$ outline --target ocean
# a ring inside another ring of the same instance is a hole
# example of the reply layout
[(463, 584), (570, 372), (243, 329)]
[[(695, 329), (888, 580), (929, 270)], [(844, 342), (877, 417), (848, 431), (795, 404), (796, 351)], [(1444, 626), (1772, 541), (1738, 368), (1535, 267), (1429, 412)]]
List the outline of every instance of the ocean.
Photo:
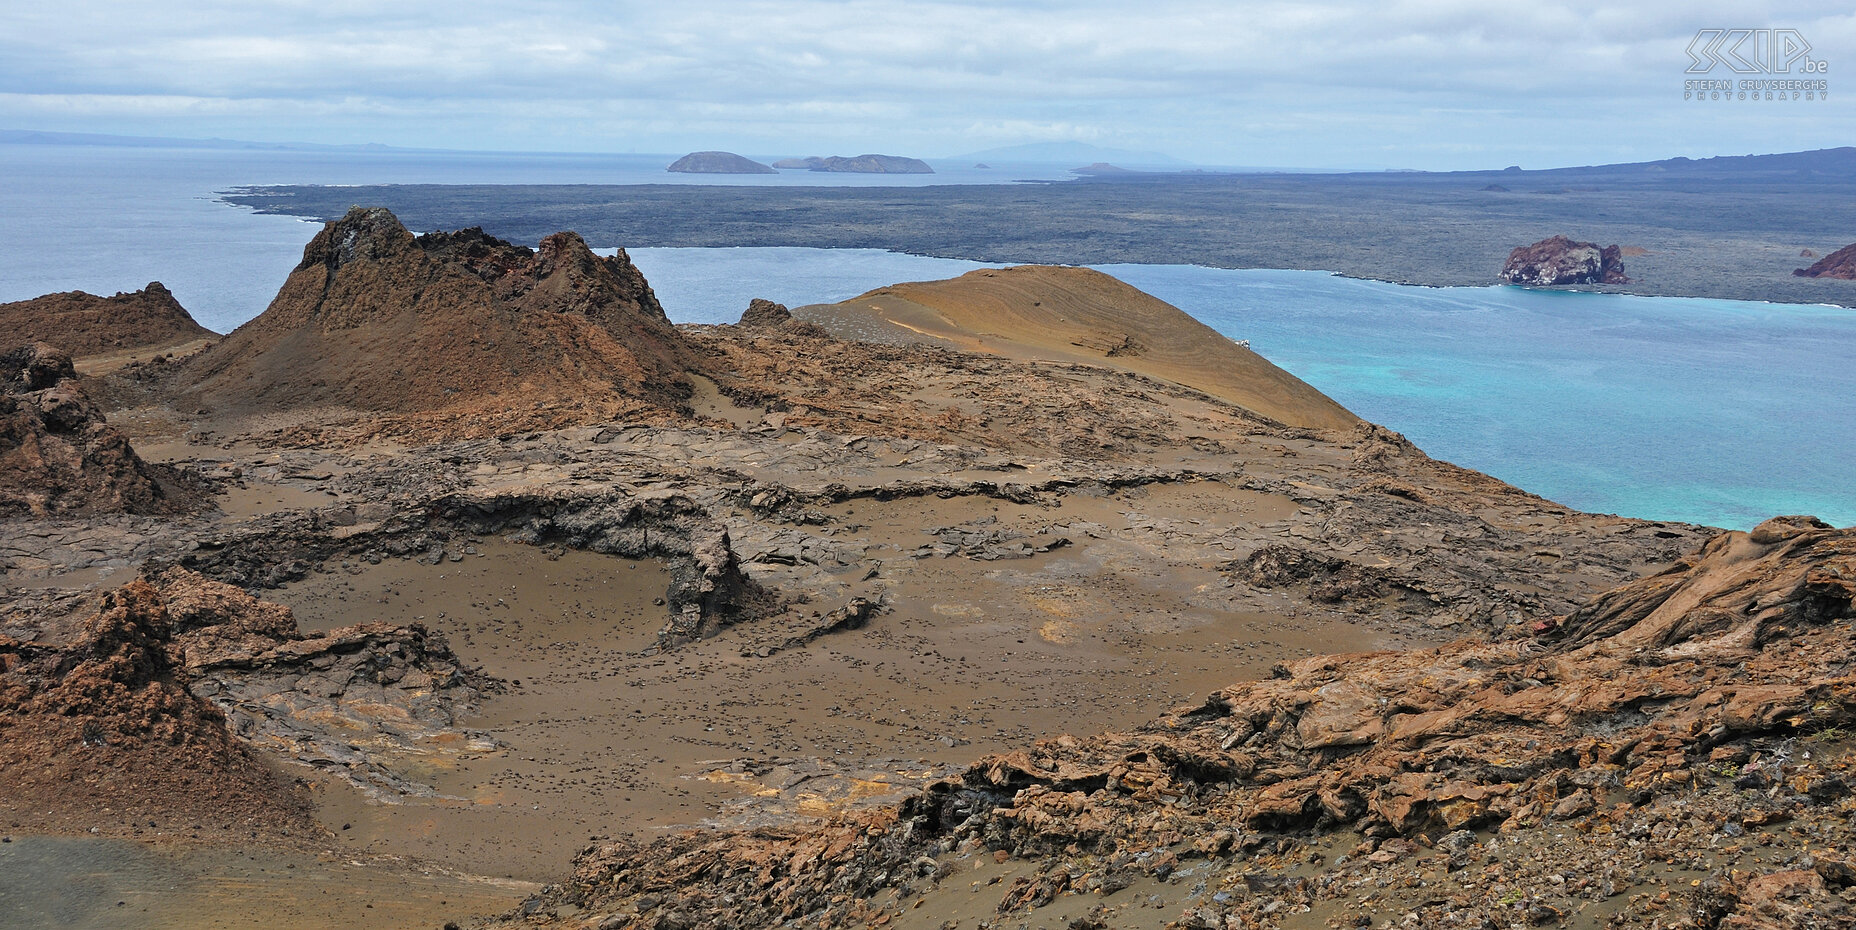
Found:
[[(1813, 513), (1839, 525), (1856, 524), (1856, 311), (1824, 307), (1526, 290), (1512, 287), (1420, 288), (1340, 277), (1318, 271), (1226, 270), (1191, 266), (1121, 264), (1100, 269), (1168, 301), (1315, 385), (1364, 417), (1400, 431), (1430, 453), (1582, 510), (1744, 528), (1777, 513)], [(670, 175), (661, 156), (542, 156), (0, 145), (0, 302), (71, 288), (106, 294), (160, 280), (207, 326), (225, 332), (262, 311), (316, 228), (294, 218), (258, 215), (217, 202), (214, 194), (238, 186), (275, 183), (985, 183), (1062, 175), (1058, 166), (994, 173), (956, 167), (934, 176), (853, 176), (790, 172), (775, 177)], [(895, 281), (949, 277), (981, 264), (866, 250), (771, 248), (672, 249), (628, 248), (677, 322), (731, 322), (754, 296), (794, 305), (840, 300)]]

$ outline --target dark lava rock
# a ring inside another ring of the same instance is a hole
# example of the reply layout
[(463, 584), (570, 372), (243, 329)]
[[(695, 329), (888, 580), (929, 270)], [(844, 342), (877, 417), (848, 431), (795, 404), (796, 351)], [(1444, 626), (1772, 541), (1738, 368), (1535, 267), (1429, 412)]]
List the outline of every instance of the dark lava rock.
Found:
[(788, 308), (782, 304), (760, 298), (753, 298), (739, 320), (737, 325), (747, 328), (765, 329), (778, 327), (794, 320)]
[(1619, 245), (1601, 247), (1593, 243), (1574, 241), (1562, 235), (1557, 235), (1528, 246), (1515, 248), (1511, 253), (1500, 275), (1501, 279), (1510, 283), (1537, 287), (1582, 284), (1625, 284), (1630, 282), (1625, 275)]
[[(1795, 269), (1792, 275), (1800, 277), (1827, 278), (1850, 280), (1856, 280), (1856, 244), (1851, 244), (1834, 252), (1807, 268)], [(1809, 250), (1805, 250), (1804, 256), (1809, 257)]]
[(733, 153), (720, 151), (702, 151), (688, 154), (669, 165), (666, 170), (670, 172), (687, 173), (737, 174), (777, 174), (774, 168)]

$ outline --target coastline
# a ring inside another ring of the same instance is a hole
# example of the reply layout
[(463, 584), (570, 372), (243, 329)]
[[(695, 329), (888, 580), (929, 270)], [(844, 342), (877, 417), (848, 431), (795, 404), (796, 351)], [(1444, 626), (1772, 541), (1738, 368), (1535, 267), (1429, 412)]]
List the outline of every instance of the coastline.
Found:
[(753, 247), (874, 248), (914, 255), (998, 264), (1186, 264), (1225, 269), (1313, 270), (1422, 287), (1480, 286), (1494, 283), (1510, 249), (1556, 232), (1648, 249), (1625, 264), (1633, 283), (1582, 291), (1856, 307), (1856, 282), (1793, 277), (1804, 248), (1819, 252), (1843, 246), (1856, 217), (1823, 205), (1851, 201), (1850, 184), (1834, 180), (1777, 190), (1754, 184), (1694, 190), (1623, 186), (1526, 197), (1503, 194), (1499, 202), (1454, 177), (1230, 176), (1048, 184), (914, 187), (711, 187), (664, 185), (403, 185), (326, 188), (312, 185), (248, 186), (217, 199), (267, 213), (331, 220), (358, 199), (388, 207), (418, 229), (476, 225), (512, 241), (535, 241), (555, 229), (574, 228), (596, 247)]

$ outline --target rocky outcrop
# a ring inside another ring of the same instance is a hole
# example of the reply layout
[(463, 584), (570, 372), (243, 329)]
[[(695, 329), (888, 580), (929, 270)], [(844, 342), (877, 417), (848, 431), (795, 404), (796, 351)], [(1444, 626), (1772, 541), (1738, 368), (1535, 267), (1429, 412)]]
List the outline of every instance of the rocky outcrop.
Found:
[[(891, 810), (856, 813), (815, 828), (686, 834), (645, 844), (592, 847), (581, 858), (573, 881), (524, 906), (531, 922), (570, 902), (579, 922), (618, 927), (884, 924), (956, 870), (1008, 859), (1026, 863), (995, 908), (1005, 915), (1188, 871), (1201, 879), (1170, 928), (1236, 927), (1331, 900), (1330, 909), (1413, 913), (1417, 925), (1509, 919), (1550, 923), (1603, 899), (1659, 885), (1674, 865), (1718, 877), (1629, 899), (1640, 915), (1681, 908), (1711, 916), (1707, 926), (1766, 926), (1812, 899), (1822, 914), (1856, 914), (1834, 892), (1856, 885), (1856, 872), (1835, 856), (1782, 860), (1731, 839), (1788, 819), (1828, 851), (1852, 833), (1836, 802), (1851, 795), (1847, 764), (1796, 749), (1798, 737), (1839, 740), (1856, 721), (1856, 677), (1846, 660), (1856, 642), (1856, 530), (1836, 530), (1808, 517), (1779, 517), (1747, 533), (1725, 533), (1665, 572), (1613, 590), (1519, 642), (1457, 644), (1412, 652), (1316, 657), (1279, 666), (1271, 679), (1231, 687), (1135, 733), (1047, 740), (1026, 751), (990, 757)], [(1335, 830), (1353, 831), (1358, 848), (1332, 859), (1309, 846)], [(1692, 838), (1695, 824), (1718, 824), (1728, 842)], [(1495, 831), (1484, 860), (1477, 831)], [(1492, 852), (1512, 845), (1522, 855), (1513, 861)], [(1532, 842), (1551, 855), (1526, 858)]]
[(740, 174), (778, 174), (774, 168), (733, 153), (720, 151), (702, 151), (688, 154), (676, 160), (665, 169), (670, 172), (685, 173)]
[(1535, 287), (1587, 284), (1627, 284), (1630, 280), (1626, 275), (1619, 246), (1613, 245), (1601, 248), (1594, 243), (1574, 241), (1563, 235), (1557, 235), (1529, 246), (1519, 247), (1512, 251), (1500, 275), (1501, 279), (1513, 284)]
[(823, 157), (814, 156), (799, 158), (782, 159), (773, 163), (773, 168), (792, 169), (803, 169), (825, 172), (909, 174), (934, 174), (932, 167), (922, 160), (910, 157), (874, 154), (865, 154), (852, 157), (835, 156)]
[(0, 356), (0, 518), (51, 518), (107, 513), (163, 514), (185, 508), (193, 497), (173, 473), (147, 465), (138, 457), (124, 437), (106, 423), (103, 414), (82, 389), (69, 356), (45, 343), (16, 348)]
[(736, 325), (740, 328), (765, 333), (775, 333), (824, 339), (828, 334), (820, 327), (794, 318), (785, 305), (760, 298), (752, 298)]
[(9, 341), (18, 343), (45, 342), (78, 359), (123, 351), (167, 348), (214, 336), (212, 332), (199, 325), (160, 282), (151, 282), (142, 290), (103, 297), (77, 291), (50, 294), (29, 300), (0, 304), (0, 330), (9, 333)]
[(162, 647), (172, 662), (185, 670), (189, 692), (217, 706), (231, 731), (243, 741), (344, 779), (379, 799), (434, 795), (434, 791), (406, 774), (438, 757), (495, 748), (488, 735), (459, 728), (458, 719), (475, 711), (484, 693), (501, 690), (501, 684), (462, 666), (443, 637), (418, 624), (400, 625), (378, 622), (311, 634), (300, 633), (290, 608), (256, 599), (242, 591), (183, 569), (170, 569), (154, 579), (169, 619), (169, 638)]
[[(1802, 277), (1825, 278), (1856, 280), (1856, 243), (1839, 249), (1806, 268), (1795, 269), (1792, 275)], [(1810, 257), (1810, 250), (1805, 250), (1802, 257)]]
[(65, 645), (23, 643), (0, 637), (0, 772), (0, 809), (56, 827), (60, 819), (73, 819), (87, 829), (101, 825), (114, 828), (133, 817), (137, 827), (151, 818), (185, 822), (239, 825), (237, 830), (306, 828), (311, 822), (303, 800), (229, 732), (220, 710), (189, 692), (189, 671), (173, 650), (177, 623), (161, 590), (140, 580), (104, 596), (100, 607)]
[(534, 249), (513, 245), (472, 229), (414, 237), (385, 209), (357, 208), (318, 233), (268, 309), (208, 351), (186, 361), (180, 380), (182, 395), (203, 408), (259, 413), (327, 407), (399, 416), (437, 410), (478, 411), (484, 429), (590, 419), (673, 415), (690, 393), (685, 374), (698, 360), (670, 323), (646, 281), (622, 250), (610, 259), (596, 255), (571, 231), (548, 236)]
[[(380, 798), (434, 793), (404, 774), (437, 756), (495, 748), (487, 737), (457, 728), (456, 721), (499, 684), (459, 665), (443, 638), (421, 627), (374, 623), (310, 635), (301, 634), (291, 610), (183, 569), (172, 569), (109, 593), (68, 645), (0, 642), (0, 735), (9, 749), (0, 769), (18, 768), (1, 781), (0, 804), (33, 799), (62, 806), (88, 796), (41, 773), (62, 773), (67, 780), (96, 783), (95, 772), (106, 772), (119, 801), (177, 806), (239, 804), (277, 820), (291, 811), (276, 808), (293, 797), (248, 750), (253, 745), (344, 779)], [(88, 767), (86, 779), (72, 774)]]

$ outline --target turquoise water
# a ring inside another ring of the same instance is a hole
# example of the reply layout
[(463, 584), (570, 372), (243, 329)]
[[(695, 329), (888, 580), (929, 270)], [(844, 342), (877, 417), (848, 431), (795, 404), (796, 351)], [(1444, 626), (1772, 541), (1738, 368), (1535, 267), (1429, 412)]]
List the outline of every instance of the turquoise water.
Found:
[[(1534, 290), (1510, 287), (1420, 288), (1307, 272), (1123, 264), (1100, 269), (1166, 300), (1308, 381), (1365, 418), (1403, 432), (1431, 455), (1487, 473), (1577, 509), (1745, 529), (1778, 513), (1811, 513), (1842, 526), (1856, 519), (1856, 311), (1825, 307)], [(731, 322), (755, 295), (793, 305), (840, 300), (891, 282), (949, 277), (983, 265), (863, 250), (779, 249), (629, 249), (675, 320), (694, 322)]]
[(1369, 419), (1399, 430), (1433, 455), (1473, 468), (1578, 509), (1745, 528), (1777, 513), (1813, 513), (1840, 526), (1856, 523), (1856, 313), (1842, 308), (1530, 290), (1515, 287), (1415, 288), (1309, 272), (1227, 271), (1179, 266), (1116, 265), (1102, 269), (1179, 306), (1229, 336), (1250, 340), (1253, 348)]
[[(1531, 291), (1512, 288), (1414, 288), (1306, 272), (1217, 270), (1187, 266), (1111, 265), (1103, 269), (1169, 301), (1307, 380), (1363, 416), (1405, 433), (1432, 455), (1477, 469), (1579, 509), (1745, 528), (1775, 513), (1814, 513), (1841, 526), (1856, 523), (1856, 389), (1856, 310), (1757, 303)], [(0, 301), (77, 288), (108, 294), (161, 279), (207, 327), (227, 331), (263, 311), (316, 227), (291, 218), (253, 214), (215, 202), (213, 192), (258, 183), (523, 182), (635, 183), (645, 181), (752, 183), (753, 176), (665, 176), (650, 158), (255, 152), (0, 145)], [(868, 250), (743, 249), (631, 249), (674, 320), (686, 322), (731, 322), (754, 296), (794, 305), (843, 299), (891, 282), (949, 277), (983, 265)], [(829, 177), (804, 173), (776, 183), (825, 184)]]

